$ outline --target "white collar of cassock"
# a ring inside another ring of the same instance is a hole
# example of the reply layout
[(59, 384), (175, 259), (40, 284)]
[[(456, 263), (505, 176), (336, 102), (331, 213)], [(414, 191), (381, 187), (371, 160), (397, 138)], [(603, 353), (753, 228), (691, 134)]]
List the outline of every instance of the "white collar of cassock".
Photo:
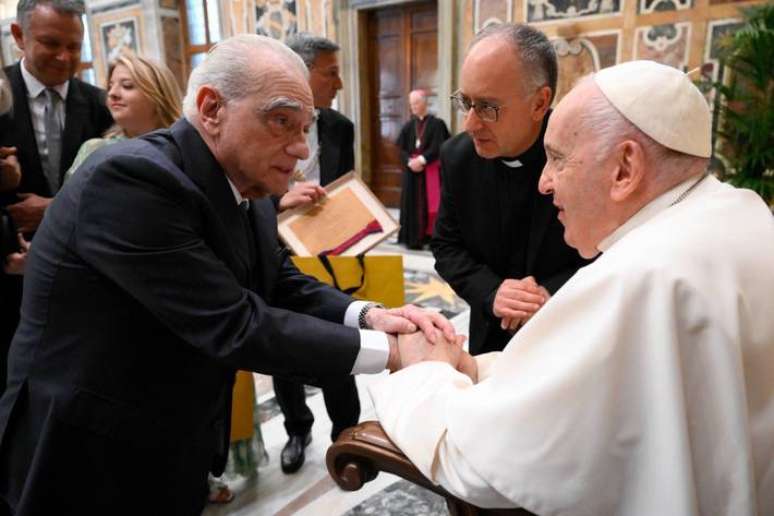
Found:
[(681, 183), (653, 200), (642, 208), (614, 231), (600, 242), (597, 247), (600, 252), (604, 252), (611, 248), (614, 244), (629, 232), (648, 221), (662, 211), (679, 201), (689, 188), (691, 189), (706, 176), (703, 175), (698, 177), (694, 176)]
[(523, 166), (522, 162), (517, 159), (516, 159), (508, 161), (506, 160), (501, 160), (503, 164), (511, 168), (518, 168)]

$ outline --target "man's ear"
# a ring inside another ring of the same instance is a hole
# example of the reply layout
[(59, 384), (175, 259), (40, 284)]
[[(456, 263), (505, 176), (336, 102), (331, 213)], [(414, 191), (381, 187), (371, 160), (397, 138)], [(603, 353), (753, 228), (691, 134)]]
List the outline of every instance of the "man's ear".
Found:
[(221, 109), (224, 105), (224, 101), (217, 90), (207, 85), (200, 87), (196, 95), (196, 104), (199, 115), (199, 121), (208, 134), (213, 136), (219, 133), (223, 115), (223, 110)]
[(11, 24), (11, 32), (15, 41), (16, 45), (19, 49), (23, 51), (24, 49), (23, 33), (22, 26), (15, 22)]
[(613, 201), (620, 202), (630, 198), (631, 195), (637, 192), (641, 185), (645, 171), (645, 157), (642, 147), (638, 142), (631, 140), (625, 140), (618, 145), (615, 150), (616, 154), (616, 165), (611, 182), (610, 196)]
[(551, 88), (548, 86), (543, 86), (538, 89), (533, 98), (532, 103), (532, 110), (531, 115), (534, 121), (542, 121), (547, 111), (550, 107), (552, 92)]

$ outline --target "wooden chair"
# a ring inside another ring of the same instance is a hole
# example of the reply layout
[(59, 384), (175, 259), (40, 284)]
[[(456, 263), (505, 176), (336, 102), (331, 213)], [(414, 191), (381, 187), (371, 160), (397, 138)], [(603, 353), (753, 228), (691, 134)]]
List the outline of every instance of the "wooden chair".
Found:
[(451, 516), (494, 516), (499, 515), (526, 516), (536, 516), (524, 509), (483, 509), (472, 505), (456, 497), (428, 480), (389, 439), (377, 421), (366, 421), (343, 431), (335, 442), (329, 448), (326, 455), (326, 462), (329, 473), (341, 488), (348, 491), (358, 491), (365, 483), (375, 479), (379, 472), (383, 471), (394, 474), (432, 491), (445, 498)]

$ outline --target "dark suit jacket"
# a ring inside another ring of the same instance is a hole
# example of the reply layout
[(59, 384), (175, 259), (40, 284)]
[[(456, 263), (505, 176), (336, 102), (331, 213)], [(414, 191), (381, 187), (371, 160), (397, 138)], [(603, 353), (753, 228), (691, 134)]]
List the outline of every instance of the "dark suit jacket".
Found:
[[(17, 192), (32, 193), (45, 197), (53, 197), (42, 168), (30, 114), (27, 89), (20, 70), (21, 63), (4, 68), (11, 85), (14, 100), (12, 111), (0, 117), (0, 146), (16, 146), (22, 173), (21, 183), (15, 191), (0, 194), (0, 208), (18, 202)], [(65, 108), (65, 126), (63, 136), (60, 175), (60, 179), (69, 167), (83, 142), (91, 138), (98, 137), (113, 124), (113, 120), (105, 104), (105, 92), (73, 77), (69, 82), (68, 93)], [(7, 275), (0, 268), (0, 361), (0, 394), (5, 387), (6, 353), (18, 321), (22, 287), (22, 277)]]
[[(50, 191), (42, 168), (30, 114), (27, 89), (20, 70), (21, 62), (5, 68), (12, 89), (14, 101), (12, 112), (0, 117), (0, 144), (4, 146), (17, 146), (17, 154), (22, 170), (22, 179), (17, 191), (33, 193), (46, 197), (52, 197), (54, 193)], [(71, 165), (82, 143), (89, 139), (101, 136), (114, 123), (105, 103), (105, 91), (72, 77), (69, 84), (65, 108), (65, 126), (63, 134), (60, 173), (60, 180)], [(16, 201), (14, 196), (6, 199), (3, 205)]]
[(320, 184), (324, 186), (346, 173), (354, 170), (354, 127), (352, 122), (343, 115), (332, 109), (321, 108), (317, 122), (320, 145)]
[[(496, 290), (505, 278), (515, 278), (511, 262), (500, 255), (509, 249), (502, 243), (494, 168), (495, 160), (481, 158), (476, 152), (472, 140), (465, 132), (448, 140), (443, 146), (441, 152), (442, 197), (431, 247), (436, 260), (436, 270), (471, 307), (469, 346), (472, 354), (502, 349), (510, 338), (510, 334), (500, 329), (499, 320), (492, 314), (492, 304)], [(537, 195), (533, 206), (526, 255), (526, 275), (531, 275), (552, 294), (560, 288), (586, 261), (564, 242), (562, 225), (558, 220), (551, 196)]]
[[(298, 272), (277, 244), (276, 214), (269, 199), (252, 203), (252, 222), (236, 204), (223, 171), (192, 125), (182, 119), (171, 128), (112, 145), (95, 152), (56, 197), (38, 232), (26, 269), (22, 319), (9, 356), (9, 387), (0, 401), (0, 496), (21, 514), (143, 514), (152, 506), (154, 513), (199, 514), (204, 502), (207, 470), (222, 471), (228, 442), (230, 395), (235, 369), (303, 376), (349, 375), (359, 350), (359, 332), (340, 324), (351, 298)], [(148, 476), (163, 489), (148, 489)]]

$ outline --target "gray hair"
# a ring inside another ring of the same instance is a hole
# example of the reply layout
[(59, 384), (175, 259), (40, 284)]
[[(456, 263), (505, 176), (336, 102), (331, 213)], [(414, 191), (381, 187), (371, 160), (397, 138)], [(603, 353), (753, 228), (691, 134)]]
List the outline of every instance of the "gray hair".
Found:
[(296, 53), (300, 56), (308, 68), (312, 68), (320, 52), (335, 52), (340, 50), (340, 46), (327, 38), (317, 36), (304, 32), (299, 32), (286, 40), (286, 44)]
[(647, 163), (659, 166), (653, 167), (653, 173), (657, 175), (661, 170), (667, 174), (662, 179), (666, 181), (699, 166), (699, 162), (703, 162), (705, 167), (708, 163), (707, 159), (679, 152), (664, 146), (643, 132), (622, 115), (607, 99), (593, 80), (593, 75), (588, 75), (580, 80), (575, 87), (591, 84), (595, 85), (595, 93), (585, 97), (582, 111), (579, 117), (580, 125), (587, 134), (592, 135), (592, 140), (599, 163), (607, 158), (616, 146), (626, 140), (636, 141), (643, 149)]
[(5, 75), (4, 71), (0, 67), (0, 115), (3, 115), (7, 113), (12, 109), (13, 105), (12, 91), (8, 80)]
[(79, 21), (85, 12), (84, 0), (19, 0), (17, 7), (17, 21), (21, 26), (23, 30), (29, 29), (29, 19), (30, 15), (35, 8), (40, 5), (50, 6), (56, 11), (61, 14), (69, 14), (78, 17)]
[(551, 97), (549, 103), (553, 101), (556, 90), (558, 71), (557, 57), (553, 46), (545, 35), (540, 31), (526, 24), (498, 23), (492, 23), (481, 29), (474, 37), (468, 49), (468, 53), (476, 45), (485, 39), (492, 37), (501, 37), (510, 43), (528, 74), (529, 88), (532, 92), (543, 86), (548, 86), (551, 91)]
[(279, 41), (269, 37), (251, 34), (240, 34), (226, 39), (213, 46), (200, 64), (191, 72), (185, 97), (183, 101), (183, 113), (189, 121), (197, 116), (196, 97), (200, 87), (207, 85), (216, 89), (226, 102), (246, 97), (259, 92), (268, 87), (267, 74), (277, 69), (269, 62), (274, 58), (299, 71), (304, 78), (308, 81), (308, 71), (300, 57)]

